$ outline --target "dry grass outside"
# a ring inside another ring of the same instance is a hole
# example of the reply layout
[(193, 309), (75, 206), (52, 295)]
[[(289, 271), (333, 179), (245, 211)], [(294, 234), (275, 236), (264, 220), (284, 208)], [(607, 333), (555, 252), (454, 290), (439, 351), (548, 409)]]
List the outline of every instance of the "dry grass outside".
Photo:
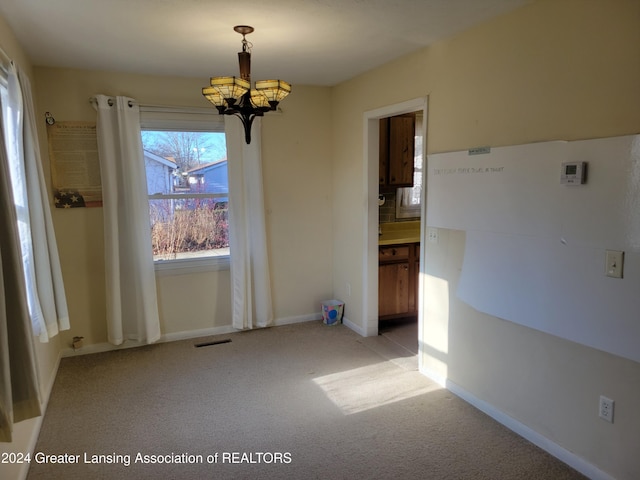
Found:
[(228, 225), (228, 208), (222, 208), (212, 202), (192, 200), (178, 204), (168, 199), (155, 202), (151, 202), (150, 209), (152, 244), (154, 256), (161, 256), (166, 259), (174, 259), (179, 253), (196, 252), (224, 248), (229, 246)]

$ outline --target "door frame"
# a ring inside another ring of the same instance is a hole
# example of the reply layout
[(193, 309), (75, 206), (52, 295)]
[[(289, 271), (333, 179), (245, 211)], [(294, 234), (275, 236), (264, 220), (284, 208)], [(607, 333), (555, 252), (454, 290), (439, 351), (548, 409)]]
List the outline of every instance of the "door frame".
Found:
[[(379, 177), (379, 120), (386, 117), (419, 111), (423, 111), (423, 185), (421, 202), (420, 261), (420, 272), (424, 272), (424, 246), (426, 218), (426, 188), (427, 170), (426, 166), (428, 97), (421, 97), (364, 112), (363, 128), (364, 188), (366, 195), (366, 210), (363, 235), (363, 304), (364, 336), (378, 336), (378, 239), (379, 217), (378, 195)], [(423, 301), (422, 282), (420, 279), (418, 291), (418, 337), (422, 338), (422, 325)]]

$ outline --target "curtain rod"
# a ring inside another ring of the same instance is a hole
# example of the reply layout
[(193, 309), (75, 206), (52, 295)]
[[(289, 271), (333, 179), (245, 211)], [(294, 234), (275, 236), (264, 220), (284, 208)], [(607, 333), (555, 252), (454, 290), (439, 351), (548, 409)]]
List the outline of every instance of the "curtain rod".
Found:
[[(183, 113), (196, 113), (210, 115), (219, 115), (216, 110), (209, 107), (183, 106), (158, 105), (156, 104), (144, 104), (138, 103), (140, 110), (144, 112), (152, 112)], [(93, 104), (97, 101), (95, 97), (90, 97), (89, 102)], [(129, 106), (132, 106), (131, 102)]]
[(140, 110), (148, 112), (167, 112), (196, 113), (218, 115), (218, 111), (208, 106), (203, 107), (189, 106), (171, 106), (165, 105), (143, 104), (139, 104)]
[[(144, 104), (139, 104), (140, 110), (144, 112), (171, 113), (185, 113), (217, 116), (219, 115), (218, 111), (210, 106), (205, 106), (201, 107), (195, 106), (172, 106), (166, 105)], [(282, 110), (278, 105), (277, 111), (271, 111), (267, 113), (270, 116), (282, 114)]]

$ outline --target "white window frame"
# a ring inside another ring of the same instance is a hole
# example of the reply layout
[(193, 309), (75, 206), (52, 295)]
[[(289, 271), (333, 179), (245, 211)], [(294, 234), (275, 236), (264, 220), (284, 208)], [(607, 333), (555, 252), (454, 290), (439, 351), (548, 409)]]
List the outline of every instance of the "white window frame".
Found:
[[(224, 133), (224, 117), (212, 108), (198, 107), (144, 106), (140, 105), (140, 123), (142, 131), (195, 131)], [(183, 258), (154, 261), (154, 266), (157, 276), (177, 275), (225, 270), (230, 270), (230, 255), (218, 255), (193, 258)], [(184, 198), (184, 195), (160, 194), (148, 195), (149, 200), (157, 199)], [(207, 198), (217, 194), (206, 194)]]

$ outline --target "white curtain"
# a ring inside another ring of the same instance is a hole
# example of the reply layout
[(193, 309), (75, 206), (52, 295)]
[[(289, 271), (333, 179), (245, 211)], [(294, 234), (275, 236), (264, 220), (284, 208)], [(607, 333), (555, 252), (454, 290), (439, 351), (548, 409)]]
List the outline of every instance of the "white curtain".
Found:
[(120, 345), (126, 340), (134, 340), (144, 343), (152, 343), (161, 338), (151, 240), (148, 200), (141, 139), (139, 107), (133, 99), (124, 97), (110, 97), (97, 94), (94, 104), (97, 110), (97, 136), (102, 178), (105, 240), (105, 259), (108, 341), (115, 345)]
[(260, 131), (261, 127), (260, 117), (254, 121), (251, 144), (247, 145), (244, 139), (244, 133), (241, 121), (233, 116), (225, 117), (225, 127), (228, 157), (229, 193), (229, 234), (231, 262), (232, 304), (232, 324), (235, 329), (247, 329), (270, 326), (273, 321), (273, 313), (270, 282), (262, 176)]
[(69, 319), (56, 242), (41, 162), (33, 104), (29, 79), (11, 63), (7, 75), (7, 92), (5, 110), (6, 115), (4, 129), (11, 174), (22, 256), (28, 305), (34, 334), (38, 336), (42, 342), (46, 342), (61, 330), (69, 329)]
[(10, 166), (5, 143), (5, 134), (3, 112), (0, 108), (0, 301), (0, 441), (7, 442), (12, 441), (12, 426), (15, 422), (40, 415), (40, 396), (36, 362), (33, 349), (33, 329), (30, 319), (23, 266), (23, 258), (18, 228), (18, 222), (10, 177)]
[(18, 71), (12, 70), (9, 76), (9, 97), (21, 94), (24, 117), (22, 125), (22, 145), (25, 181), (29, 215), (28, 219), (30, 234), (30, 253), (31, 259), (27, 262), (29, 277), (32, 281), (27, 283), (27, 291), (34, 306), (32, 313), (32, 322), (37, 322), (35, 331), (42, 342), (46, 342), (61, 330), (66, 330), (70, 328), (68, 311), (58, 251), (41, 161), (34, 109), (29, 79), (19, 68)]

